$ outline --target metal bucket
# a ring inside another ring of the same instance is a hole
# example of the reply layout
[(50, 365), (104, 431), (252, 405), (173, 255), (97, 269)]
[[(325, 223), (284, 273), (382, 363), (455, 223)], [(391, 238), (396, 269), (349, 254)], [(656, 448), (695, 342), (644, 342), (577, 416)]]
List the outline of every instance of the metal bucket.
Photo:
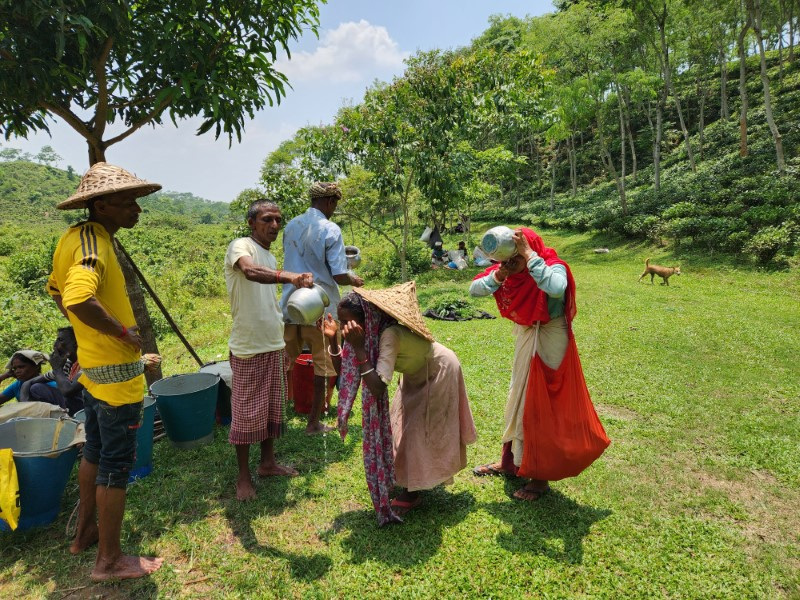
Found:
[[(0, 447), (12, 449), (19, 485), (21, 511), (17, 531), (48, 524), (55, 520), (59, 512), (62, 497), (78, 454), (78, 448), (70, 445), (74, 440), (78, 422), (67, 419), (33, 418), (19, 418), (0, 424)], [(0, 522), (0, 528), (7, 530), (4, 522)]]
[(218, 390), (218, 394), (216, 410), (216, 423), (223, 425), (229, 425), (231, 422), (231, 405), (232, 383), (232, 371), (229, 361), (214, 361), (204, 365), (200, 370), (201, 373), (210, 373), (219, 375), (221, 381)]
[(150, 386), (150, 392), (155, 399), (167, 436), (172, 444), (177, 448), (188, 449), (211, 443), (213, 439), (213, 431), (220, 378), (218, 374), (206, 373), (191, 373), (171, 376), (155, 382)]

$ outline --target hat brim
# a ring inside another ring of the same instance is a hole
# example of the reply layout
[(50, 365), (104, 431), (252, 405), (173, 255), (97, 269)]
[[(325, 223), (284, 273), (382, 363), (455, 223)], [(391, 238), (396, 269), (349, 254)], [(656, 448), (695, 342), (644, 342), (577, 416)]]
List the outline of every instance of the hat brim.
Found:
[(98, 189), (86, 192), (75, 194), (57, 205), (57, 208), (61, 210), (80, 209), (88, 207), (88, 201), (97, 197), (125, 191), (136, 191), (136, 197), (143, 197), (162, 189), (162, 185), (156, 183), (139, 181), (126, 184), (117, 185), (102, 189)]
[(435, 341), (434, 337), (425, 324), (419, 308), (414, 281), (381, 290), (369, 290), (354, 286), (353, 291), (378, 308), (418, 335), (431, 342)]

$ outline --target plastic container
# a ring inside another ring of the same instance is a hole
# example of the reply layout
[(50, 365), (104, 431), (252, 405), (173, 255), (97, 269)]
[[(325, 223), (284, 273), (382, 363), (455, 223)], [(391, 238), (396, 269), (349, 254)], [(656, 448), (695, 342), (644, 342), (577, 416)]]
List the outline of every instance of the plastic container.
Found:
[[(291, 372), (291, 386), (294, 408), (294, 412), (302, 414), (310, 414), (313, 402), (314, 386), (314, 377), (313, 360), (312, 355), (306, 353), (298, 356)], [(337, 376), (333, 376), (328, 379), (328, 387), (326, 397), (326, 404), (329, 402), (336, 384)]]
[(210, 373), (219, 375), (221, 380), (218, 390), (218, 394), (216, 410), (216, 423), (222, 425), (230, 425), (231, 419), (232, 370), (229, 361), (215, 361), (205, 364), (200, 370), (201, 373)]
[(484, 235), (481, 241), (481, 247), (484, 253), (491, 259), (500, 262), (507, 260), (516, 254), (516, 245), (513, 239), (514, 231), (506, 226), (497, 226), (488, 230)]
[[(78, 454), (78, 448), (70, 445), (74, 439), (78, 423), (71, 419), (19, 418), (0, 424), (0, 447), (12, 449), (19, 483), (21, 511), (17, 531), (48, 524), (54, 521), (58, 515), (63, 494)], [(5, 522), (0, 522), (0, 529), (9, 531)]]
[(213, 442), (213, 431), (220, 379), (219, 375), (208, 373), (191, 373), (171, 376), (155, 382), (150, 386), (150, 393), (154, 397), (168, 438), (174, 447), (184, 449), (197, 447)]

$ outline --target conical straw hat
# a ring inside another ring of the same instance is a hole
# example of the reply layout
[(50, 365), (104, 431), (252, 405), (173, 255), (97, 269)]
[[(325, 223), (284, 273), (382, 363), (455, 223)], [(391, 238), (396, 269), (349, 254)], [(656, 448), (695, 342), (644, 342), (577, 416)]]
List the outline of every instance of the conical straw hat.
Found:
[(428, 329), (421, 314), (416, 294), (416, 283), (412, 281), (388, 288), (376, 290), (370, 290), (354, 286), (353, 290), (363, 298), (377, 307), (417, 334), (431, 342), (435, 341), (432, 334)]
[(91, 166), (89, 170), (84, 174), (75, 193), (66, 200), (58, 204), (56, 208), (64, 210), (86, 208), (88, 200), (95, 197), (123, 191), (136, 190), (138, 197), (145, 196), (159, 190), (163, 186), (139, 178), (120, 167), (103, 162), (98, 162)]

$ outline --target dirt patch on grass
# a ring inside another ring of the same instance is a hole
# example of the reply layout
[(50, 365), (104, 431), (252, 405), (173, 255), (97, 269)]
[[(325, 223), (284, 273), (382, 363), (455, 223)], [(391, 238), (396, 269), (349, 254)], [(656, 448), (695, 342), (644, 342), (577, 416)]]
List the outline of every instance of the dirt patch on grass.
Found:
[(604, 404), (596, 404), (596, 410), (600, 416), (621, 421), (631, 421), (640, 417), (639, 413), (630, 409), (623, 407)]
[(800, 504), (800, 493), (784, 486), (770, 473), (760, 470), (742, 470), (742, 480), (724, 479), (705, 471), (692, 470), (691, 474), (702, 487), (720, 491), (737, 504), (751, 517), (747, 520), (736, 523), (748, 537), (775, 544), (783, 544), (797, 540), (800, 529), (800, 514), (797, 508)]

